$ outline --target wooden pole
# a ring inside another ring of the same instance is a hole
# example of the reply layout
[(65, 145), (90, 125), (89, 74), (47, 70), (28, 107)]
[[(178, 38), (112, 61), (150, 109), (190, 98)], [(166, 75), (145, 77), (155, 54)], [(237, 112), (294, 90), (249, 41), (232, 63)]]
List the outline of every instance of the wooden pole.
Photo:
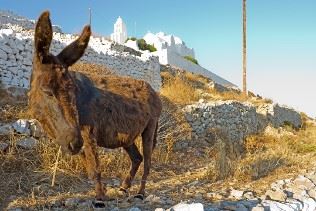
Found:
[(92, 22), (91, 18), (92, 18), (91, 12), (91, 8), (89, 8), (89, 24), (91, 27), (91, 20)]
[(243, 87), (243, 93), (246, 97), (247, 95), (247, 48), (246, 25), (247, 20), (246, 13), (246, 0), (243, 0), (243, 44), (242, 57), (242, 61), (243, 77), (242, 81)]

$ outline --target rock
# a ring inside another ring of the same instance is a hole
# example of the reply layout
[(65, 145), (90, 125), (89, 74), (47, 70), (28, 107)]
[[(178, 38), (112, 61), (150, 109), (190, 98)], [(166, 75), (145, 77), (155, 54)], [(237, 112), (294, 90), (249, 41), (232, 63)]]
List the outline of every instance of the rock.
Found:
[(1, 49), (0, 50), (0, 59), (6, 61), (8, 57), (6, 52)]
[(199, 101), (197, 102), (201, 103), (205, 103), (207, 101), (204, 99), (199, 99)]
[(5, 125), (0, 125), (0, 134), (3, 135), (9, 135), (13, 130), (12, 131), (12, 126), (9, 124), (3, 124)]
[(285, 182), (284, 180), (279, 180), (271, 184), (271, 189), (274, 190), (279, 190), (284, 188)]
[(310, 211), (308, 210), (312, 211), (315, 211), (316, 209), (316, 204), (315, 200), (311, 198), (307, 198), (307, 199), (302, 200), (303, 204), (303, 210)]
[(180, 203), (166, 210), (169, 211), (192, 211), (190, 210), (195, 211), (204, 211), (204, 207), (203, 204), (199, 203), (194, 203), (190, 204), (184, 203)]
[(157, 196), (153, 195), (149, 195), (149, 196), (145, 198), (144, 202), (155, 203), (161, 204), (162, 202), (161, 198)]
[(23, 134), (30, 135), (31, 133), (31, 132), (29, 128), (30, 124), (29, 124), (28, 120), (24, 119), (20, 119), (18, 120), (12, 124), (13, 129), (18, 133)]
[(288, 211), (301, 211), (303, 207), (302, 206), (300, 203), (296, 202), (283, 202), (283, 203), (275, 201), (266, 200), (262, 202), (263, 206), (269, 208), (269, 210), (274, 211), (274, 210), (277, 211), (281, 210)]
[(249, 200), (252, 199), (254, 199), (255, 195), (254, 197), (254, 192), (250, 191), (246, 191), (245, 193), (244, 191), (243, 197)]
[(272, 200), (281, 201), (285, 201), (287, 198), (287, 194), (282, 190), (278, 190), (272, 191), (274, 190), (268, 190), (265, 195), (266, 195), (267, 198)]
[(264, 207), (260, 204), (258, 205), (257, 206), (252, 208), (251, 211), (265, 211)]
[(315, 186), (313, 182), (308, 178), (302, 175), (299, 175), (293, 182), (294, 185), (301, 189), (308, 190), (312, 190), (310, 189), (315, 188)]
[(17, 141), (16, 144), (17, 147), (20, 147), (27, 150), (35, 149), (36, 148), (38, 144), (38, 140), (34, 139), (36, 138), (30, 137), (26, 137), (28, 138), (24, 138)]
[(248, 209), (242, 204), (237, 204), (236, 209), (236, 211), (248, 211)]
[(130, 211), (141, 211), (141, 209), (137, 207), (133, 207), (128, 210)]
[(35, 119), (28, 120), (29, 124), (30, 133), (33, 137), (38, 138), (45, 136), (45, 133), (40, 123), (40, 122)]
[(74, 207), (78, 205), (79, 201), (79, 199), (77, 198), (69, 198), (65, 200), (65, 206), (68, 207)]
[(228, 197), (234, 198), (238, 200), (239, 200), (243, 197), (244, 191), (240, 191), (238, 190), (232, 189), (230, 193), (230, 196)]
[(23, 211), (23, 209), (21, 208), (12, 208), (8, 209), (8, 211)]
[(310, 189), (312, 190), (308, 190), (307, 194), (312, 198), (316, 199), (316, 189)]
[(4, 152), (9, 148), (9, 144), (4, 142), (0, 142), (0, 152)]
[(209, 192), (211, 193), (207, 193), (206, 196), (207, 198), (215, 200), (221, 200), (225, 197), (219, 193), (215, 192)]

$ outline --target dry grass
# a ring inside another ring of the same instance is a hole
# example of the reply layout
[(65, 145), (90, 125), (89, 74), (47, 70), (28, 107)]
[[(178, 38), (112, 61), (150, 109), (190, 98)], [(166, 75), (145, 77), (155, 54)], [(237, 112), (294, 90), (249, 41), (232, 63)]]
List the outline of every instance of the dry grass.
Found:
[(182, 79), (178, 76), (177, 76), (165, 81), (160, 93), (169, 100), (175, 103), (180, 104), (187, 104), (192, 103), (199, 100), (199, 95), (195, 88), (188, 82)]
[(272, 103), (272, 99), (257, 97), (253, 94), (246, 96), (240, 92), (235, 90), (220, 92), (212, 88), (208, 85), (211, 81), (211, 80), (201, 75), (188, 72), (184, 71), (179, 71), (175, 73), (173, 72), (165, 71), (161, 73), (163, 84), (161, 94), (166, 97), (173, 102), (183, 105), (196, 102), (201, 98), (211, 101), (216, 101), (220, 100), (224, 101), (229, 100), (234, 100), (242, 102), (249, 102), (255, 105), (255, 106), (263, 104)]
[[(42, 139), (36, 149), (32, 150), (25, 150), (15, 147), (16, 141), (24, 136), (16, 134), (12, 134), (8, 136), (0, 136), (0, 140), (10, 144), (9, 152), (0, 153), (0, 204), (6, 206), (10, 201), (10, 205), (30, 207), (40, 204), (44, 204), (48, 202), (46, 199), (53, 200), (58, 196), (62, 195), (67, 198), (68, 193), (76, 194), (83, 193), (93, 196), (93, 187), (87, 183), (87, 176), (80, 156), (70, 156), (63, 153), (58, 164), (55, 187), (50, 187), (56, 156), (59, 146), (46, 139)], [(171, 160), (175, 162), (174, 148), (174, 144), (178, 141), (190, 139), (190, 127), (186, 122), (180, 108), (163, 97), (163, 102), (164, 108), (159, 130), (159, 141), (153, 156), (153, 163), (159, 168), (165, 168), (164, 165), (169, 165)], [(130, 161), (127, 155), (122, 149), (110, 150), (99, 148), (98, 150), (100, 162), (100, 168), (103, 178), (123, 178), (129, 167)], [(1, 110), (1, 122), (12, 122), (19, 118), (27, 118), (27, 105), (23, 105), (13, 106), (12, 104), (4, 106)], [(137, 174), (136, 181), (139, 181), (143, 170), (141, 166), (139, 173)], [(139, 137), (136, 142), (141, 152), (142, 150)]]
[(217, 143), (214, 148), (216, 152), (215, 155), (215, 161), (209, 167), (206, 177), (212, 181), (222, 180), (228, 178), (236, 180), (243, 184), (246, 182), (255, 181), (268, 177), (275, 177), (288, 174), (294, 172), (298, 172), (304, 168), (308, 168), (316, 157), (316, 128), (314, 125), (310, 125), (305, 129), (296, 131), (290, 127), (285, 127), (282, 131), (283, 134), (268, 135), (264, 134), (255, 135), (247, 137), (244, 143), (245, 147), (245, 151), (243, 155), (240, 159), (232, 159), (229, 155), (231, 154), (231, 150), (228, 146), (236, 147), (228, 143), (223, 138), (217, 138)]

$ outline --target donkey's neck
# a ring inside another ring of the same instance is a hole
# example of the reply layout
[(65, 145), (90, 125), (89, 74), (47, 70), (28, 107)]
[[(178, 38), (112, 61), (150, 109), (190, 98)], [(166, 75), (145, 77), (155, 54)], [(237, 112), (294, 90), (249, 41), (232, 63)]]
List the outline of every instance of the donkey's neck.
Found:
[(98, 102), (99, 97), (101, 96), (100, 92), (89, 78), (83, 74), (82, 73), (70, 71), (70, 73), (76, 83), (77, 88), (76, 93), (77, 106), (79, 117), (80, 124), (89, 124), (88, 122), (92, 114), (91, 113), (95, 109), (92, 109)]

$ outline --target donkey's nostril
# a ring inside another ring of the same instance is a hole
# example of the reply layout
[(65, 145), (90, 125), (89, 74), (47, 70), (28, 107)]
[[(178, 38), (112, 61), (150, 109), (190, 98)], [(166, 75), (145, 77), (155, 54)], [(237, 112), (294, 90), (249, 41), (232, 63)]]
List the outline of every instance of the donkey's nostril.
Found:
[(68, 146), (69, 151), (73, 154), (77, 154), (81, 149), (81, 146), (77, 144), (79, 143), (74, 142), (70, 142)]

